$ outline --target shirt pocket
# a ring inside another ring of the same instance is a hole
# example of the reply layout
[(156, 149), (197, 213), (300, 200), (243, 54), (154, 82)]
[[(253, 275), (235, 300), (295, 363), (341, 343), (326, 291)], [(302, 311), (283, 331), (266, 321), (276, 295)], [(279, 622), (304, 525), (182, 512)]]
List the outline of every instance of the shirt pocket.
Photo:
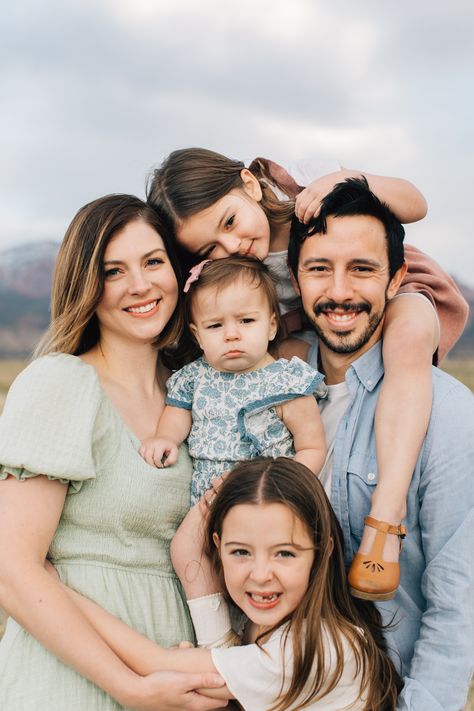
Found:
[(378, 480), (378, 472), (376, 459), (373, 453), (358, 453), (350, 455), (347, 474), (347, 489), (348, 505), (350, 525), (351, 532), (356, 538), (360, 539), (362, 535), (364, 524), (364, 517), (369, 514), (373, 492)]

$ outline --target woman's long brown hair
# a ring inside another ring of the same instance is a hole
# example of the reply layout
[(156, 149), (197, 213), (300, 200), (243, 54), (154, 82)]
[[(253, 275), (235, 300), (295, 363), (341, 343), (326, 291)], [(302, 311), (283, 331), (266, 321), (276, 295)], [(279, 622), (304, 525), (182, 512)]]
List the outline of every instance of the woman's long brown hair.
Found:
[[(221, 560), (213, 539), (214, 532), (221, 536), (224, 520), (230, 509), (239, 504), (258, 504), (280, 503), (289, 507), (305, 526), (314, 541), (315, 555), (308, 587), (300, 605), (287, 619), (281, 621), (271, 632), (284, 623), (288, 623), (283, 643), (293, 645), (293, 671), (288, 685), (284, 669), (281, 691), (271, 711), (284, 711), (297, 703), (297, 708), (302, 708), (323, 697), (336, 687), (341, 677), (344, 665), (343, 638), (347, 639), (354, 653), (357, 670), (361, 675), (360, 695), (365, 701), (364, 711), (393, 711), (402, 684), (399, 676), (386, 651), (380, 616), (374, 604), (356, 600), (350, 595), (344, 560), (342, 531), (321, 483), (304, 465), (287, 458), (258, 459), (238, 464), (219, 489), (210, 509), (206, 530), (206, 553), (210, 559), (214, 570), (224, 584)], [(334, 643), (336, 662), (329, 674), (324, 644), (325, 631)]]
[[(172, 244), (169, 239), (169, 228), (164, 221), (151, 207), (135, 196), (123, 194), (113, 194), (98, 199), (82, 207), (75, 216), (67, 230), (59, 251), (53, 276), (50, 327), (34, 353), (36, 357), (53, 352), (60, 352), (79, 355), (91, 349), (99, 341), (99, 326), (95, 312), (104, 288), (103, 257), (107, 244), (114, 235), (132, 222), (141, 220), (156, 230), (162, 239), (180, 285), (181, 280), (179, 267)], [(179, 293), (178, 305), (170, 321), (157, 339), (157, 346), (163, 349), (177, 341), (183, 329), (181, 287)]]

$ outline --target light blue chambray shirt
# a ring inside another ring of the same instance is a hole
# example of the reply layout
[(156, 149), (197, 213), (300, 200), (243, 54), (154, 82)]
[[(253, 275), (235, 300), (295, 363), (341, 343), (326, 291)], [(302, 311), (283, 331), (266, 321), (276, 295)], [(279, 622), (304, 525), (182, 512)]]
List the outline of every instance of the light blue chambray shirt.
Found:
[[(415, 469), (407, 500), (406, 537), (401, 555), (401, 583), (395, 599), (378, 604), (385, 623), (394, 622), (386, 636), (393, 659), (401, 670), (405, 685), (396, 708), (400, 711), (460, 711), (465, 704), (470, 680), (474, 669), (474, 396), (465, 386), (437, 368), (433, 368), (433, 402), (430, 423)], [(350, 366), (345, 376), (352, 399), (337, 429), (333, 458), (331, 501), (344, 533), (346, 563), (350, 563), (361, 539), (364, 516), (369, 513), (372, 491), (377, 482), (377, 470), (374, 427), (374, 414), (384, 374), (380, 341)], [(307, 361), (317, 369), (317, 345), (314, 334)], [(394, 442), (394, 457), (398, 445)]]

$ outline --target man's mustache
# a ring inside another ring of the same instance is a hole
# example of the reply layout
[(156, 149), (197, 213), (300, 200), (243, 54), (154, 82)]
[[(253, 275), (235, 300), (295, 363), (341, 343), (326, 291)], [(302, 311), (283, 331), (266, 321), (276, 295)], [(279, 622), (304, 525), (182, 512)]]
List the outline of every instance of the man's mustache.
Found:
[(356, 303), (350, 303), (346, 302), (342, 303), (338, 303), (334, 301), (325, 301), (327, 302), (322, 302), (315, 305), (313, 310), (316, 316), (317, 316), (326, 311), (337, 310), (341, 311), (364, 312), (364, 311), (370, 314), (371, 309), (370, 305), (364, 302)]

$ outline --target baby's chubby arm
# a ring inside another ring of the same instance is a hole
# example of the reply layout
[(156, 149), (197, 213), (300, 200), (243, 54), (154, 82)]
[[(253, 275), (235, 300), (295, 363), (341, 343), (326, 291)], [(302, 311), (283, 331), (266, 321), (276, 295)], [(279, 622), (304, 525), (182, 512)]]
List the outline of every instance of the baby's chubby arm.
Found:
[(317, 178), (298, 194), (295, 203), (295, 213), (300, 221), (306, 223), (318, 214), (321, 204), (321, 200), (333, 189), (335, 185), (349, 178), (359, 178), (364, 176), (367, 180), (370, 189), (382, 202), (386, 203), (401, 223), (409, 223), (421, 220), (427, 213), (427, 203), (421, 192), (409, 181), (399, 178), (374, 175), (361, 171), (342, 168), (340, 170)]
[[(191, 411), (186, 409), (168, 405), (167, 404), (159, 421), (158, 427), (154, 437), (148, 438), (143, 441), (139, 451), (141, 456), (152, 466), (160, 468), (173, 465), (177, 462), (179, 445), (186, 439), (189, 434), (192, 423)], [(162, 457), (166, 457), (164, 461)]]
[(316, 400), (312, 394), (291, 400), (281, 405), (283, 422), (293, 436), (295, 452), (295, 460), (305, 465), (318, 476), (324, 464), (326, 455), (326, 444), (323, 426)]

